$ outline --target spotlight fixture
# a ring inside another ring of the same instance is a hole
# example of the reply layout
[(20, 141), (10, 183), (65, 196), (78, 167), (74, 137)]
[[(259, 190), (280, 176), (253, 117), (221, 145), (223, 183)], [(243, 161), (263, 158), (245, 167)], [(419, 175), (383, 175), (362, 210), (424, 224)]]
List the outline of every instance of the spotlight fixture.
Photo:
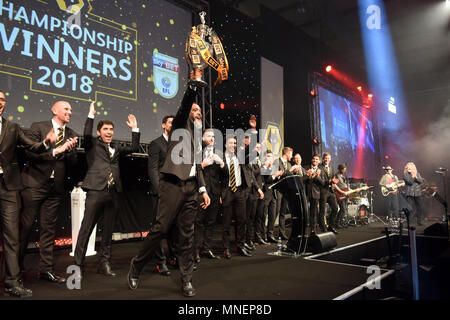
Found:
[(360, 93), (362, 90), (362, 86), (358, 86), (357, 89)]
[(310, 95), (314, 97), (315, 95), (316, 97), (316, 93), (315, 90), (311, 90), (310, 93)]
[(332, 70), (332, 66), (331, 65), (327, 65), (325, 69), (326, 72), (331, 72)]
[(223, 109), (221, 110), (225, 109), (225, 105), (222, 101), (222, 103), (220, 103), (220, 109)]
[(373, 94), (369, 93), (368, 95), (368, 99), (372, 99), (373, 98)]

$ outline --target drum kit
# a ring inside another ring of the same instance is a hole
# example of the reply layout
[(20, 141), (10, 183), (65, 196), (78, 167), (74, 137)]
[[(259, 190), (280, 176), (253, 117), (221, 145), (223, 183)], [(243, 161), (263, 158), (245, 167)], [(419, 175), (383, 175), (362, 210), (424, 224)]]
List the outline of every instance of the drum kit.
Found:
[(363, 183), (359, 183), (356, 185), (351, 185), (351, 189), (361, 188), (365, 189), (365, 190), (350, 194), (348, 197), (349, 201), (347, 208), (347, 216), (343, 217), (343, 221), (342, 222), (343, 226), (351, 226), (366, 225), (373, 221), (370, 219), (373, 214), (373, 191), (369, 191), (370, 187)]

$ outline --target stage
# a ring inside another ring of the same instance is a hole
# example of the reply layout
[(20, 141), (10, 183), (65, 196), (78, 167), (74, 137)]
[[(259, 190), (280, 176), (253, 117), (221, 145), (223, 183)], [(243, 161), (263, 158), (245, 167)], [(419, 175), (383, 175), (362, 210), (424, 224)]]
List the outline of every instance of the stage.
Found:
[[(276, 251), (276, 244), (258, 245), (251, 258), (243, 257), (234, 252), (231, 260), (211, 260), (206, 258), (202, 258), (198, 270), (194, 271), (193, 282), (198, 294), (192, 300), (330, 300), (340, 297), (340, 299), (372, 299), (387, 298), (393, 295), (393, 271), (381, 268), (383, 290), (365, 290), (362, 297), (361, 292), (354, 294), (348, 293), (366, 283), (371, 275), (367, 273), (367, 266), (343, 262), (333, 262), (333, 253), (330, 259), (320, 257), (306, 258), (302, 257), (296, 258), (274, 256), (267, 253)], [(38, 280), (36, 275), (39, 257), (37, 252), (29, 253), (25, 261), (26, 271), (24, 278), (25, 286), (33, 290), (33, 299), (41, 300), (118, 300), (186, 300), (180, 293), (180, 280), (178, 271), (171, 269), (172, 274), (168, 277), (158, 275), (154, 264), (150, 263), (141, 274), (139, 288), (133, 292), (128, 288), (126, 279), (131, 257), (137, 253), (141, 244), (139, 240), (113, 244), (113, 267), (117, 274), (116, 278), (108, 278), (97, 273), (97, 257), (88, 257), (86, 263), (86, 271), (81, 290), (68, 290), (65, 284), (54, 284)], [(362, 258), (370, 258), (360, 253), (352, 253), (353, 248), (362, 248), (366, 243), (379, 245), (383, 256), (387, 249), (383, 223), (377, 222), (368, 225), (343, 229), (336, 235), (338, 246), (336, 252), (346, 252), (356, 261)], [(61, 275), (65, 274), (66, 268), (73, 263), (73, 258), (69, 256), (70, 248), (55, 250), (55, 271)], [(220, 232), (216, 232), (216, 246), (220, 248)], [(423, 233), (423, 228), (433, 223), (428, 221), (426, 225), (417, 230), (419, 234)]]

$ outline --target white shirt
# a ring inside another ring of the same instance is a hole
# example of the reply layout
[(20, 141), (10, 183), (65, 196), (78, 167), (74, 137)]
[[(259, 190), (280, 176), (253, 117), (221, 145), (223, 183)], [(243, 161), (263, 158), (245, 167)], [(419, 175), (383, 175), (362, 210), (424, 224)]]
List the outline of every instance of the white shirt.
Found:
[(111, 155), (111, 159), (114, 155), (115, 151), (116, 150), (109, 145), (111, 144), (108, 144), (108, 148)]
[(168, 143), (169, 136), (168, 138), (168, 134), (167, 136), (164, 132), (163, 135), (163, 136)]
[[(231, 176), (230, 168), (232, 160), (234, 164), (235, 173), (236, 187), (237, 187), (241, 186), (242, 183), (240, 166), (237, 157), (233, 154), (228, 154), (227, 152), (225, 157), (228, 168)], [(230, 187), (230, 182), (229, 185)]]

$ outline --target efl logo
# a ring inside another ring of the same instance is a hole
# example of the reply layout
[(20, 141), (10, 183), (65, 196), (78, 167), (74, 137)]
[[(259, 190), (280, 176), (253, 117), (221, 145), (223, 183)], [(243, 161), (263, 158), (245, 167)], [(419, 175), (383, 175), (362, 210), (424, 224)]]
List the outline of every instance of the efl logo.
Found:
[(76, 14), (83, 8), (84, 4), (83, 0), (57, 0), (57, 3), (61, 10), (65, 11), (72, 14)]

